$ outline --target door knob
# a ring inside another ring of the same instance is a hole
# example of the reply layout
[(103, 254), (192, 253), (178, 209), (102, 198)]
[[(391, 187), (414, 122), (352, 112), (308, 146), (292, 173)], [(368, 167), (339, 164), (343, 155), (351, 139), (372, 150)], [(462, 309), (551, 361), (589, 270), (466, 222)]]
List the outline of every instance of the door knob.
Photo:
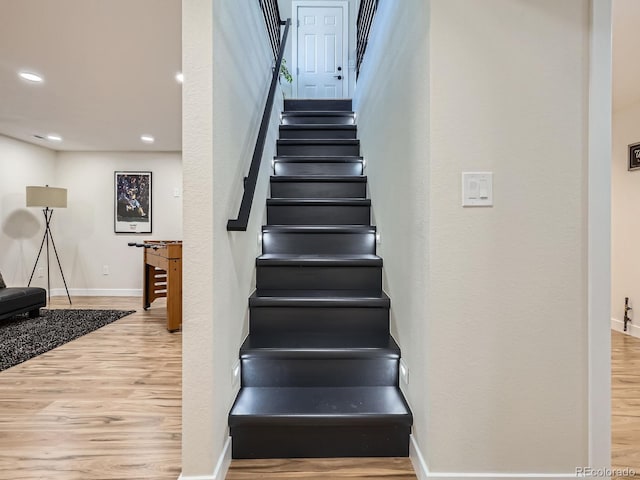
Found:
[(335, 76), (333, 77), (339, 79), (337, 80), (342, 80), (342, 75), (336, 75), (338, 76)]
[(338, 71), (342, 71), (342, 67), (337, 67), (337, 69)]

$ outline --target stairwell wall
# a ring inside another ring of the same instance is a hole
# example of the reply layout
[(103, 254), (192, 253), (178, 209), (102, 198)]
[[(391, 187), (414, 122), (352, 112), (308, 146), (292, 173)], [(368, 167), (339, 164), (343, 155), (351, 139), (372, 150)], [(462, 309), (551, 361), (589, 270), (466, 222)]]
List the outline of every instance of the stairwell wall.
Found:
[(429, 135), (429, 28), (430, 2), (422, 0), (404, 0), (400, 2), (384, 1), (380, 3), (354, 97), (354, 109), (358, 115), (358, 134), (361, 142), (372, 203), (373, 220), (379, 230), (381, 241), (377, 251), (384, 259), (383, 288), (391, 298), (391, 331), (402, 350), (403, 358), (409, 368), (409, 385), (400, 384), (411, 407), (414, 417), (413, 435), (422, 446), (427, 445), (427, 378), (425, 374), (427, 355), (425, 349), (429, 294), (429, 241), (430, 223), (428, 214), (430, 166)]
[[(589, 58), (589, 2), (585, 0), (513, 2), (509, 0), (488, 0), (480, 4), (463, 0), (432, 0), (431, 73), (431, 155), (431, 298), (427, 344), (429, 395), (429, 462), (433, 470), (452, 470), (575, 474), (575, 468), (588, 463), (587, 380), (587, 177)], [(460, 174), (464, 171), (494, 171), (494, 206), (490, 208), (461, 208)]]
[[(382, 2), (355, 97), (360, 136), (367, 161), (375, 220), (382, 233), (381, 253), (385, 262), (385, 288), (392, 298), (393, 334), (399, 342), (410, 371), (409, 385), (404, 387), (415, 416), (414, 435), (431, 474), (464, 472), (469, 477), (490, 474), (575, 474), (575, 468), (588, 464), (587, 377), (587, 166), (589, 1), (583, 0), (552, 1), (471, 0), (418, 0), (407, 2)], [(461, 175), (463, 171), (494, 171), (494, 206), (490, 208), (461, 208)]]
[[(183, 421), (182, 478), (223, 478), (229, 461), (229, 452), (224, 450), (228, 436), (227, 417), (237, 390), (232, 384), (232, 367), (239, 355), (239, 348), (248, 331), (248, 298), (255, 286), (255, 259), (258, 254), (258, 234), (264, 219), (271, 160), (274, 155), (279, 115), (278, 108), (274, 109), (247, 232), (226, 232), (227, 219), (237, 217), (243, 188), (243, 177), (247, 175), (266, 99), (274, 61), (258, 2), (230, 2), (226, 0), (191, 0), (183, 3), (183, 150), (184, 207), (183, 320)], [(283, 104), (281, 96), (275, 104)]]

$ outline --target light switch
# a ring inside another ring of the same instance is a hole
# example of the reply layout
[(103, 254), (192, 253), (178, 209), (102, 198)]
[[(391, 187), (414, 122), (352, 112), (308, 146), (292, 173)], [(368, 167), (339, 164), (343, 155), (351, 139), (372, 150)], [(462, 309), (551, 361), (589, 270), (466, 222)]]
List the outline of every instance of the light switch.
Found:
[(462, 172), (462, 206), (493, 206), (492, 183), (492, 172)]

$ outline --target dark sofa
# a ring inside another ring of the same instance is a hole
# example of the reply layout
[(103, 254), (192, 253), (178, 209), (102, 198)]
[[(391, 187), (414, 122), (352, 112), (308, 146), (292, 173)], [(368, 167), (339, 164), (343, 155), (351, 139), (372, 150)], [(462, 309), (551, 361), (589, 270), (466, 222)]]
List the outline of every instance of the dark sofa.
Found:
[(25, 287), (5, 287), (0, 273), (0, 321), (18, 314), (28, 312), (31, 318), (39, 316), (39, 308), (46, 306), (46, 290), (41, 288), (33, 287), (29, 288)]

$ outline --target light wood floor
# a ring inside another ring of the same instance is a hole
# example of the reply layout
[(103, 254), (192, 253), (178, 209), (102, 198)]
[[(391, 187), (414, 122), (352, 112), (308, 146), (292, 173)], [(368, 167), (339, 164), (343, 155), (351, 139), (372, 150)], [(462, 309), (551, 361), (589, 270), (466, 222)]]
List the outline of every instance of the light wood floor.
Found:
[(269, 480), (292, 479), (319, 480), (345, 479), (356, 480), (374, 479), (379, 480), (415, 480), (416, 477), (409, 458), (352, 458), (350, 459), (297, 459), (275, 460), (234, 460), (226, 479), (231, 480), (249, 480), (260, 479)]
[(614, 468), (629, 468), (635, 470), (636, 478), (640, 478), (640, 339), (612, 331), (612, 464)]
[[(0, 479), (23, 480), (176, 480), (181, 470), (181, 334), (166, 332), (164, 304), (158, 302), (147, 312), (141, 309), (139, 298), (78, 297), (71, 308), (102, 308), (133, 309), (137, 312), (47, 353), (0, 373)], [(633, 468), (640, 474), (640, 339), (612, 332), (612, 392), (613, 468)], [(264, 479), (364, 479), (407, 480), (416, 478), (409, 459), (319, 459), (315, 460), (254, 460), (233, 461), (227, 480)], [(53, 308), (68, 308), (63, 297), (53, 298)]]
[[(142, 311), (140, 298), (100, 298), (78, 297), (73, 308), (137, 309), (135, 313), (51, 351), (0, 373), (0, 479), (15, 480), (92, 480), (103, 479), (176, 480), (181, 469), (181, 334), (166, 332), (165, 312), (160, 302), (147, 312)], [(65, 308), (66, 297), (52, 299), (52, 308)]]

